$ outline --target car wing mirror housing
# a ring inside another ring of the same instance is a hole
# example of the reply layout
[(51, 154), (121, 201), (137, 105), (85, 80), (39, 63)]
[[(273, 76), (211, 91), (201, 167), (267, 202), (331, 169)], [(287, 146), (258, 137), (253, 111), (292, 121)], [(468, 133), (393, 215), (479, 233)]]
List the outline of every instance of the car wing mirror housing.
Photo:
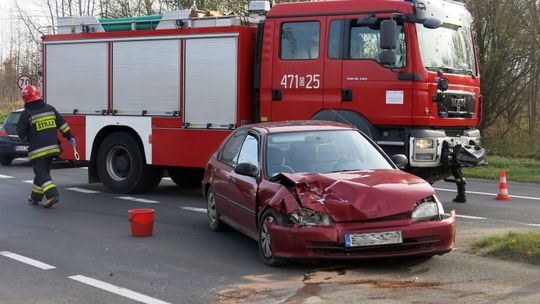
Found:
[(240, 163), (235, 167), (234, 171), (238, 174), (247, 176), (256, 177), (258, 174), (258, 168), (254, 165), (250, 163)]
[(408, 164), (408, 158), (403, 154), (395, 154), (397, 155), (393, 155), (391, 158), (395, 165), (400, 169), (404, 169)]

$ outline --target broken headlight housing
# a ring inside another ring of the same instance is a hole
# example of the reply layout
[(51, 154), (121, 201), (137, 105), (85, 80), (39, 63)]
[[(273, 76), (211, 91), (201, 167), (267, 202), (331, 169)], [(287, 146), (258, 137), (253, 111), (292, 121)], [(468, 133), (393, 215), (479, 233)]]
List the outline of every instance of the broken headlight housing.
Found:
[(444, 210), (442, 205), (435, 195), (430, 197), (423, 199), (417, 203), (413, 210), (411, 218), (415, 222), (419, 221), (432, 220), (438, 220), (442, 219), (442, 215), (444, 214)]
[(331, 225), (332, 223), (330, 216), (326, 214), (309, 209), (301, 208), (301, 209), (290, 214), (289, 215), (290, 220), (295, 224), (302, 226), (308, 226), (321, 225), (325, 226), (327, 225)]

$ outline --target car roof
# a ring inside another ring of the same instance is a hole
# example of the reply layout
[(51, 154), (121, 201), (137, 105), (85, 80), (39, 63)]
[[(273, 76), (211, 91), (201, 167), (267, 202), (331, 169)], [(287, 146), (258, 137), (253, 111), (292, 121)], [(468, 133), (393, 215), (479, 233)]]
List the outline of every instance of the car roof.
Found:
[(251, 124), (243, 127), (254, 129), (262, 133), (280, 133), (287, 132), (310, 131), (345, 130), (351, 130), (355, 129), (353, 126), (341, 123), (329, 121), (311, 120), (301, 120), (299, 121), (290, 121), (272, 122)]

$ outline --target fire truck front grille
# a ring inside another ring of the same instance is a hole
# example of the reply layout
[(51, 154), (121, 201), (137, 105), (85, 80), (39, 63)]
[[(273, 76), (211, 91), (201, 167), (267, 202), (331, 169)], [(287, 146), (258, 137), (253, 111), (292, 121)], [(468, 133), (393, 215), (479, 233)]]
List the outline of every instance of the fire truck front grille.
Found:
[(439, 103), (438, 110), (439, 114), (444, 117), (474, 118), (475, 114), (475, 95), (471, 93), (472, 94), (456, 93), (450, 92), (446, 92), (445, 97), (442, 102)]

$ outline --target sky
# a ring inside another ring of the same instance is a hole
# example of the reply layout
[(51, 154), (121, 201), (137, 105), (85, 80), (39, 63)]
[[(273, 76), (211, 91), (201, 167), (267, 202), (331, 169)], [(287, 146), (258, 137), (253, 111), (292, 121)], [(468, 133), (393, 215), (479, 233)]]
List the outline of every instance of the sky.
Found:
[(12, 27), (10, 26), (15, 22), (19, 22), (20, 20), (18, 17), (17, 10), (15, 4), (16, 1), (23, 10), (28, 11), (31, 16), (44, 16), (44, 13), (40, 7), (36, 4), (36, 0), (0, 0), (0, 44), (4, 46), (9, 42), (9, 32)]

